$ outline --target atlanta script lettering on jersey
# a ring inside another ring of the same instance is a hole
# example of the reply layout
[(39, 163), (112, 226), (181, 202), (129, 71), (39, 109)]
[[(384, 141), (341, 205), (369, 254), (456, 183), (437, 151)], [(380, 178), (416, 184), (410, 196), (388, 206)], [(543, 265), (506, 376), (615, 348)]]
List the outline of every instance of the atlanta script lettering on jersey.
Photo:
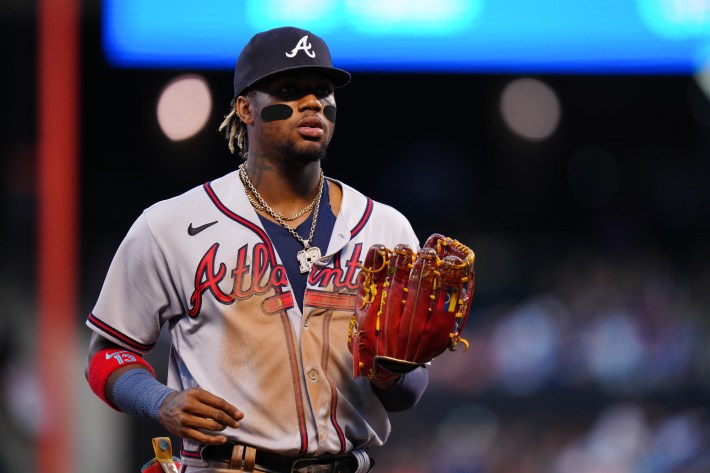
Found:
[[(227, 264), (216, 260), (219, 243), (214, 243), (202, 257), (195, 272), (195, 288), (190, 298), (191, 307), (186, 311), (190, 317), (195, 317), (200, 313), (204, 293), (208, 291), (220, 303), (229, 304), (271, 291), (289, 287), (285, 268), (280, 264), (271, 264), (267, 246), (263, 243), (255, 244), (252, 250), (251, 265), (247, 261), (247, 244), (238, 249), (235, 267), (231, 272), (233, 283), (230, 292), (224, 292), (219, 285), (227, 275)], [(309, 284), (325, 288), (332, 284), (336, 289), (345, 288), (353, 291), (357, 289), (356, 281), (362, 248), (362, 243), (355, 245), (352, 254), (342, 267), (314, 267), (308, 278)]]

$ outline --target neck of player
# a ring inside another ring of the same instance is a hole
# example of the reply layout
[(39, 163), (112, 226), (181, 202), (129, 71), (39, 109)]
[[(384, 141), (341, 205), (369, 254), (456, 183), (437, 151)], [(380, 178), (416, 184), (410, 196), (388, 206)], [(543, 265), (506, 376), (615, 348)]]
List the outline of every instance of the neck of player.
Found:
[[(271, 209), (283, 215), (292, 215), (298, 212), (311, 203), (318, 194), (321, 169), (319, 161), (297, 166), (285, 166), (281, 163), (255, 158), (250, 156), (247, 160), (245, 165), (247, 173), (252, 184)], [(307, 212), (289, 224), (297, 226), (308, 218), (311, 212)], [(260, 214), (274, 220), (267, 212), (259, 211)]]

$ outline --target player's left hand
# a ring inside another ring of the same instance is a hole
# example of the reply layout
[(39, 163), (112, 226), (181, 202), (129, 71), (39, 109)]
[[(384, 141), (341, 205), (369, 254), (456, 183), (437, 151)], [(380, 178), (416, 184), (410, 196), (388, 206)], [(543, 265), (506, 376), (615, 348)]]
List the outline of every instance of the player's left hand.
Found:
[[(183, 438), (189, 438), (204, 444), (219, 445), (227, 442), (227, 436), (216, 434), (228, 427), (239, 428), (239, 421), (245, 416), (240, 410), (220, 397), (216, 396), (205, 390), (197, 388), (191, 388), (186, 390), (170, 394), (163, 403), (160, 410), (160, 422), (170, 433)], [(215, 432), (215, 434), (205, 433), (204, 431)]]
[(386, 389), (402, 376), (427, 363), (447, 349), (454, 351), (460, 342), (468, 349), (468, 343), (461, 335), (468, 315), (475, 282), (474, 266), (475, 254), (471, 249), (454, 239), (435, 233), (428, 238), (421, 250), (415, 253), (408, 245), (400, 244), (392, 250), (380, 245), (373, 245), (368, 252), (361, 270), (354, 314), (351, 321), (348, 346), (353, 356), (353, 375), (368, 377), (374, 385)]

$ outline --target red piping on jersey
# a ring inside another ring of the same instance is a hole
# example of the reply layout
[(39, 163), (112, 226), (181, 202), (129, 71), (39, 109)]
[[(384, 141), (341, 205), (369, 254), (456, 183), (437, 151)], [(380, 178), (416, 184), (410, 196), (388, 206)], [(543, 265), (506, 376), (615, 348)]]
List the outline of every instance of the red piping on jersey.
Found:
[(351, 238), (354, 238), (364, 227), (368, 221), (371, 215), (373, 208), (373, 202), (371, 198), (367, 198), (367, 203), (365, 211), (359, 222), (355, 226), (351, 231)]
[[(201, 459), (201, 453), (199, 452), (195, 452), (187, 450), (183, 447), (181, 450), (181, 456), (188, 458)], [(201, 447), (201, 449), (203, 448), (205, 447)]]
[(203, 185), (203, 187), (214, 204), (224, 215), (248, 228), (257, 234), (261, 238), (268, 248), (270, 261), (274, 267), (277, 263), (274, 249), (270, 239), (264, 230), (257, 225), (233, 212), (221, 202), (212, 188), (210, 183), (208, 182)]
[[(284, 329), (291, 368), (294, 387), (295, 402), (301, 437), (301, 446), (299, 452), (300, 455), (304, 455), (307, 451), (308, 443), (308, 434), (306, 426), (302, 389), (297, 360), (295, 356), (295, 350), (290, 322), (287, 314), (284, 309), (281, 313), (281, 318)], [(268, 250), (271, 262), (275, 267), (277, 263), (275, 252), (271, 241), (265, 231), (257, 225), (233, 212), (222, 203), (212, 188), (210, 183), (206, 182), (203, 187), (217, 209), (229, 218), (243, 225), (253, 231), (262, 239)], [(275, 290), (280, 291), (284, 289), (276, 286)]]
[(337, 411), (338, 395), (335, 387), (327, 372), (330, 346), (329, 328), (333, 312), (331, 309), (325, 316), (323, 323), (323, 329), (322, 338), (323, 342), (321, 363), (324, 375), (329, 384), (331, 393), (330, 420), (338, 435), (341, 447), (338, 453), (341, 454), (345, 452), (345, 438), (342, 430), (337, 420)]
[(304, 306), (317, 307), (326, 309), (345, 310), (352, 311), (355, 309), (356, 299), (356, 294), (352, 293), (334, 293), (309, 289), (306, 289), (304, 300)]
[(262, 302), (261, 306), (262, 310), (265, 314), (270, 315), (293, 308), (295, 303), (291, 292), (284, 292), (286, 293), (279, 294), (269, 297)]
[(115, 338), (120, 340), (136, 351), (145, 353), (151, 350), (155, 345), (155, 343), (151, 344), (144, 344), (139, 342), (117, 330), (108, 324), (100, 320), (94, 315), (91, 312), (88, 316), (88, 320), (91, 324)]
[(300, 455), (304, 455), (307, 451), (308, 443), (308, 434), (306, 426), (305, 413), (303, 403), (303, 397), (301, 379), (295, 354), (296, 352), (293, 342), (293, 336), (290, 321), (286, 312), (284, 310), (281, 314), (281, 319), (284, 330), (284, 336), (287, 342), (287, 346), (291, 368), (295, 399), (295, 402), (301, 437), (301, 446), (299, 452)]

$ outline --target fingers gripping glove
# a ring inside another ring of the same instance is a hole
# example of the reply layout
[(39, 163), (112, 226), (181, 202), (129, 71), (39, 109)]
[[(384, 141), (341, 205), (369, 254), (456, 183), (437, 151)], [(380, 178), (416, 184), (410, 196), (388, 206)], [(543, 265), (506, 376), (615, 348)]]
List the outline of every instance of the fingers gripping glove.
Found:
[(356, 306), (349, 330), (349, 348), (353, 356), (354, 377), (365, 376), (379, 387), (388, 387), (399, 377), (430, 361), (447, 349), (454, 351), (460, 342), (468, 349), (468, 342), (461, 337), (468, 315), (475, 282), (474, 265), (475, 255), (470, 249), (456, 240), (433, 233), (416, 255), (409, 246), (400, 244), (391, 250), (381, 245), (374, 245), (369, 249), (359, 276)]

